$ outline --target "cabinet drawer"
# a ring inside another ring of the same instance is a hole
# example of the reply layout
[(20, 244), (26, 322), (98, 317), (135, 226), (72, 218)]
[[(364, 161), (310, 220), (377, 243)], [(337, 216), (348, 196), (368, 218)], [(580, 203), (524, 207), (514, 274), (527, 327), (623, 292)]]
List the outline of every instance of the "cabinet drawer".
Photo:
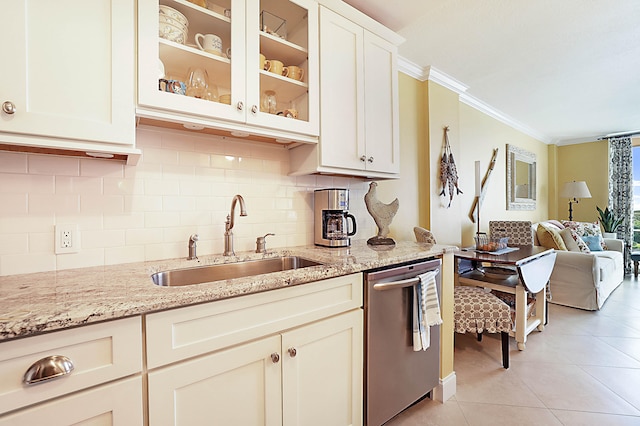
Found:
[(184, 359), (223, 348), (343, 312), (362, 306), (362, 275), (358, 273), (307, 284), (193, 306), (148, 315), (146, 319), (147, 359), (149, 369)]
[(143, 425), (143, 404), (142, 379), (139, 375), (80, 392), (21, 410), (6, 416), (0, 415), (0, 426), (40, 425), (55, 426), (78, 425), (107, 426)]
[[(124, 319), (76, 328), (38, 336), (6, 342), (0, 344), (0, 401), (1, 413), (5, 412), (142, 371), (142, 341), (141, 316)], [(23, 376), (32, 364), (41, 359), (52, 355), (62, 355), (68, 357), (74, 365), (73, 371), (66, 376), (32, 385), (23, 384)]]

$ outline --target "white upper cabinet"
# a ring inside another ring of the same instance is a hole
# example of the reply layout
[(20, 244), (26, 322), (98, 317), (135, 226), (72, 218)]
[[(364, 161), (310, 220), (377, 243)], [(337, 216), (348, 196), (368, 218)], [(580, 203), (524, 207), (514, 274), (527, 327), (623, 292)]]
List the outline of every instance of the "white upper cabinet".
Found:
[(384, 178), (397, 177), (399, 172), (399, 126), (397, 45), (393, 42), (374, 33), (361, 25), (355, 18), (365, 16), (350, 10), (341, 11), (349, 14), (348, 18), (321, 5), (320, 10), (320, 78), (321, 82), (320, 139), (317, 147), (301, 146), (291, 150), (292, 174), (327, 173)]
[[(138, 5), (138, 116), (164, 122), (182, 123), (192, 128), (203, 127), (225, 132), (246, 133), (285, 142), (295, 141), (316, 143), (318, 133), (318, 35), (317, 4), (312, 0), (208, 0), (206, 8), (185, 0), (139, 0)], [(168, 7), (181, 13), (188, 22), (186, 37), (173, 38), (159, 33), (166, 32), (159, 16), (159, 6)], [(206, 75), (208, 89), (200, 92), (190, 83), (193, 70), (202, 70)], [(197, 36), (201, 46), (207, 39), (213, 42), (207, 50), (201, 50), (196, 41), (197, 34), (210, 37)], [(272, 67), (267, 71), (261, 53)], [(271, 108), (268, 104), (267, 93), (275, 103)]]
[(365, 30), (364, 37), (364, 64), (365, 72), (364, 76), (365, 108), (364, 118), (365, 124), (365, 150), (363, 154), (366, 158), (365, 167), (367, 171), (390, 173), (399, 173), (399, 120), (398, 85), (397, 48), (389, 42)]
[(7, 19), (3, 20), (4, 42), (0, 44), (0, 55), (2, 59), (2, 78), (0, 82), (0, 147), (16, 150), (63, 153), (69, 151), (87, 152), (103, 156), (110, 154), (138, 157), (139, 153), (135, 148), (135, 74), (134, 59), (135, 39), (134, 2), (130, 0), (68, 0), (64, 2), (23, 1), (2, 1), (0, 12)]

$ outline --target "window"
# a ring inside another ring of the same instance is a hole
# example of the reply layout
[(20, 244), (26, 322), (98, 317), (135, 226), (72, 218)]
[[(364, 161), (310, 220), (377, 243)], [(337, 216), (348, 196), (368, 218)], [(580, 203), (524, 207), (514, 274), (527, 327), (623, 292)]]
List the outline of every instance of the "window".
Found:
[(634, 231), (633, 240), (633, 249), (640, 249), (640, 146), (634, 146), (632, 151), (633, 171), (633, 185), (634, 207), (633, 227)]

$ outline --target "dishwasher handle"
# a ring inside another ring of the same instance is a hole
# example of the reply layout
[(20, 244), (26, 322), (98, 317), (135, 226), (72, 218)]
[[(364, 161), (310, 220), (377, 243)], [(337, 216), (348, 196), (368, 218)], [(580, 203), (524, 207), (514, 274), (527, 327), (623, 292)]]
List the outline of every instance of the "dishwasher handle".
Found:
[(389, 282), (374, 284), (372, 289), (379, 291), (393, 290), (394, 289), (408, 287), (418, 284), (420, 281), (420, 279), (416, 277), (412, 278), (401, 280)]
[[(413, 277), (411, 278), (388, 282), (378, 283), (373, 285), (373, 289), (377, 291), (384, 291), (413, 286), (420, 283), (420, 277)], [(440, 271), (436, 270), (436, 274)]]

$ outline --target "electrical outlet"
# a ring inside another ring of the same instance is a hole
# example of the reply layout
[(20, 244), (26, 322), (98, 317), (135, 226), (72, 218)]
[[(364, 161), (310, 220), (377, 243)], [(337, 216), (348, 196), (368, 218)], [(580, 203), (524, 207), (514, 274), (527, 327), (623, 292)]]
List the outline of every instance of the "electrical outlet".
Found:
[(67, 225), (55, 225), (55, 253), (60, 254), (75, 253), (79, 252), (80, 246), (80, 238), (78, 226), (73, 224)]

